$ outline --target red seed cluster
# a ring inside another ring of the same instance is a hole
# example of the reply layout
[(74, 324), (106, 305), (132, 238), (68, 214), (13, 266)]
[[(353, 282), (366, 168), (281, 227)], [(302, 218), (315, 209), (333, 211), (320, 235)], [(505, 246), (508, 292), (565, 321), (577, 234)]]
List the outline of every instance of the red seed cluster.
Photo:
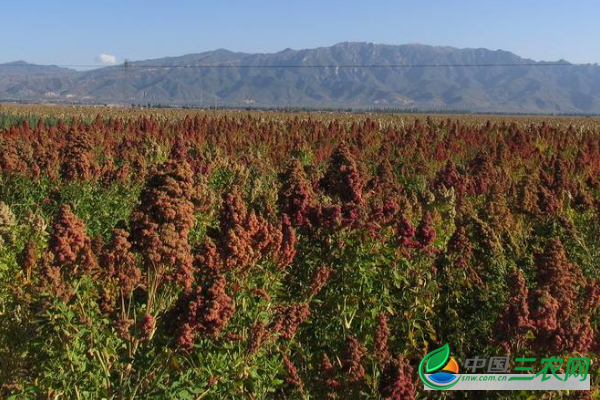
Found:
[(281, 266), (288, 265), (293, 259), (295, 252), (295, 232), (287, 217), (283, 215), (281, 228), (274, 225), (252, 210), (248, 210), (237, 187), (224, 195), (219, 217), (220, 227), (219, 253), (223, 259), (223, 264), (227, 270), (245, 271), (252, 267), (262, 258), (278, 258)]
[(588, 351), (591, 345), (590, 339), (581, 342), (574, 340), (581, 332), (583, 322), (577, 322), (580, 313), (576, 309), (576, 300), (579, 295), (577, 288), (579, 280), (579, 272), (576, 266), (569, 262), (561, 242), (557, 237), (549, 240), (543, 252), (537, 255), (536, 262), (538, 287), (534, 293), (532, 319), (536, 327), (537, 333), (535, 342), (537, 346), (550, 348), (558, 352), (566, 350)]
[(319, 376), (321, 381), (325, 388), (326, 394), (328, 398), (337, 398), (336, 393), (342, 386), (340, 381), (336, 377), (336, 369), (327, 355), (328, 354), (323, 353), (319, 369)]
[(141, 195), (141, 203), (132, 215), (132, 237), (134, 246), (143, 256), (146, 270), (155, 270), (159, 276), (165, 276), (187, 289), (191, 288), (193, 280), (193, 259), (188, 241), (189, 232), (195, 224), (194, 207), (191, 201), (193, 190), (193, 182), (191, 170), (187, 163), (169, 160), (147, 179), (146, 185)]
[(327, 283), (332, 272), (332, 269), (325, 266), (320, 266), (315, 272), (312, 278), (310, 285), (310, 296), (316, 296), (320, 292)]
[(227, 295), (226, 290), (226, 281), (225, 277), (221, 275), (216, 275), (209, 284), (203, 287), (198, 287), (188, 294), (185, 294), (180, 301), (180, 307), (181, 313), (178, 318), (178, 323), (177, 339), (179, 346), (187, 350), (192, 350), (194, 345), (194, 340), (198, 335), (215, 336), (224, 329), (235, 310), (232, 298)]
[(282, 338), (290, 340), (295, 334), (299, 327), (310, 315), (309, 304), (295, 304), (288, 306), (277, 306), (273, 320), (270, 329), (272, 333), (277, 335)]
[(414, 227), (411, 223), (406, 216), (403, 215), (400, 219), (396, 228), (397, 232), (398, 240), (399, 244), (406, 247), (415, 247), (416, 245), (415, 237), (416, 231)]
[(419, 246), (424, 248), (430, 246), (434, 241), (436, 237), (436, 233), (435, 229), (433, 225), (431, 214), (430, 212), (425, 212), (419, 224), (415, 233), (415, 239)]
[(331, 156), (328, 169), (320, 183), (321, 186), (326, 193), (334, 197), (338, 198), (343, 202), (360, 204), (363, 200), (363, 183), (355, 160), (349, 148), (346, 144), (342, 143)]
[(123, 229), (117, 228), (113, 230), (112, 237), (109, 243), (103, 248), (100, 259), (100, 266), (107, 277), (116, 278), (120, 289), (124, 296), (129, 296), (131, 293), (140, 282), (142, 278), (141, 270), (137, 266), (137, 261), (135, 255), (131, 252), (132, 245), (129, 240), (129, 233)]
[(377, 328), (374, 339), (374, 348), (373, 350), (375, 357), (380, 364), (381, 365), (385, 365), (388, 360), (390, 356), (388, 346), (388, 342), (390, 334), (390, 331), (387, 324), (387, 318), (386, 314), (381, 313), (378, 317), (378, 323)]
[[(525, 341), (525, 336), (528, 331), (534, 332), (535, 338), (532, 343), (534, 349), (550, 349), (557, 353), (577, 351), (586, 353), (596, 346), (596, 339), (589, 318), (598, 308), (599, 304), (594, 297), (594, 290), (587, 288), (579, 289), (580, 274), (577, 265), (569, 262), (561, 241), (557, 238), (552, 238), (547, 243), (544, 249), (536, 256), (537, 286), (533, 292), (528, 291), (521, 271), (515, 272), (511, 277), (511, 299), (496, 329), (501, 339), (500, 344), (509, 349), (511, 340), (520, 347)], [(592, 296), (580, 306), (576, 305), (578, 297), (587, 292)]]
[(434, 182), (434, 188), (438, 190), (442, 189), (446, 189), (453, 188), (456, 192), (460, 203), (465, 194), (467, 190), (467, 185), (465, 176), (459, 173), (455, 165), (452, 160), (448, 160), (444, 168), (439, 171)]
[(296, 254), (296, 248), (295, 248), (297, 240), (296, 236), (296, 232), (289, 218), (286, 214), (283, 214), (281, 224), (281, 240), (279, 246), (279, 258), (280, 256), (279, 265), (280, 267), (284, 267), (290, 265), (293, 261)]
[(254, 354), (260, 349), (263, 344), (269, 337), (269, 332), (264, 322), (260, 321), (255, 323), (252, 329), (249, 342), (248, 341), (247, 350), (248, 354)]
[(506, 308), (496, 329), (497, 333), (501, 339), (500, 342), (507, 352), (511, 347), (510, 341), (514, 341), (518, 349), (523, 342), (527, 333), (533, 326), (530, 320), (529, 301), (529, 292), (523, 274), (522, 270), (516, 270), (511, 273), (509, 282), (510, 290), (510, 297)]
[(286, 371), (287, 375), (286, 382), (292, 386), (297, 387), (302, 387), (302, 381), (299, 375), (298, 371), (296, 367), (290, 359), (285, 355), (283, 355), (283, 359), (284, 367)]
[(394, 360), (388, 363), (382, 373), (379, 384), (379, 392), (384, 399), (397, 400), (410, 400), (416, 398), (417, 388), (413, 380), (413, 369), (407, 361), (400, 355)]
[(149, 314), (145, 314), (139, 324), (139, 336), (143, 341), (147, 341), (151, 339), (154, 334), (156, 327), (156, 320), (153, 316)]
[(473, 251), (473, 247), (467, 234), (467, 228), (464, 224), (459, 224), (447, 244), (448, 253), (452, 255), (456, 258), (456, 267), (466, 269), (470, 264)]
[(217, 272), (222, 269), (223, 262), (216, 246), (210, 237), (206, 236), (203, 244), (200, 251), (195, 260), (199, 270), (205, 269), (211, 273)]
[(363, 359), (367, 351), (365, 347), (360, 344), (356, 337), (352, 336), (348, 336), (346, 340), (346, 344), (343, 355), (342, 364), (342, 371), (345, 375), (347, 381), (351, 384), (362, 382), (365, 377), (365, 370), (363, 364)]
[(300, 161), (294, 158), (290, 162), (287, 170), (282, 177), (282, 185), (278, 195), (278, 201), (281, 212), (289, 216), (295, 225), (303, 226), (309, 224), (309, 218), (311, 210), (314, 206), (314, 192)]
[(69, 205), (63, 205), (57, 214), (52, 228), (52, 232), (49, 241), (48, 250), (53, 256), (55, 265), (60, 267), (62, 274), (69, 275), (88, 273), (97, 269), (97, 262), (92, 250), (90, 238), (86, 234), (85, 227), (83, 221), (73, 214)]
[(94, 173), (93, 169), (92, 146), (88, 135), (84, 132), (79, 132), (75, 129), (71, 129), (66, 137), (67, 143), (62, 156), (61, 169), (61, 175), (63, 179), (68, 181), (76, 179), (86, 180), (92, 177)]

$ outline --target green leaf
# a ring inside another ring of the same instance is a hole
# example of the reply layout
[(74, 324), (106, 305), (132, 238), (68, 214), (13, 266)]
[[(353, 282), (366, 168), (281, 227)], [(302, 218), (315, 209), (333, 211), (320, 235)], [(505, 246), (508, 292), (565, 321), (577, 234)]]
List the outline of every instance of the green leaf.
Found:
[(181, 399), (193, 399), (193, 397), (188, 391), (184, 389), (178, 393), (178, 397)]
[(449, 345), (446, 343), (444, 346), (428, 354), (428, 358), (426, 364), (426, 371), (431, 372), (439, 369), (445, 364), (449, 357), (450, 350), (449, 349)]

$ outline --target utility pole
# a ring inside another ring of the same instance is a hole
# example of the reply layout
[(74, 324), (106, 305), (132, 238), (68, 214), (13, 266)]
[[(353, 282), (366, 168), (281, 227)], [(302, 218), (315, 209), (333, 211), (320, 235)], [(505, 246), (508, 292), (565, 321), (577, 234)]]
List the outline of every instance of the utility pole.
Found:
[(127, 92), (127, 88), (129, 80), (129, 76), (131, 68), (131, 63), (126, 58), (123, 64), (124, 70), (123, 91), (123, 99), (126, 105), (128, 103)]

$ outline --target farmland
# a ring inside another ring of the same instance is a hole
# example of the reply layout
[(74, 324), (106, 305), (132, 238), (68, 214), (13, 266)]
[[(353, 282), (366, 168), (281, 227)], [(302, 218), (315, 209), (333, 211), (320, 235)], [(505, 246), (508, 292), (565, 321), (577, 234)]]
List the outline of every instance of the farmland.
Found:
[[(447, 343), (457, 360), (478, 356), (561, 357), (580, 356), (592, 358), (592, 384), (598, 380), (596, 361), (600, 345), (600, 120), (587, 118), (297, 113), (4, 106), (0, 107), (0, 383), (2, 396), (17, 398), (374, 398), (407, 399), (426, 397), (416, 369), (427, 352)], [(557, 394), (557, 398), (596, 396), (598, 391)], [(532, 394), (512, 393), (514, 399)]]

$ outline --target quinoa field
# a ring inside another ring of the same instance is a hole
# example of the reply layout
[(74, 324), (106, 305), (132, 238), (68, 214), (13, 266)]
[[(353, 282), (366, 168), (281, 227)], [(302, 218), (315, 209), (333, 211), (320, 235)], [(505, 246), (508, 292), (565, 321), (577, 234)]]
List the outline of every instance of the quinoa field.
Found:
[[(2, 105), (0, 109), (0, 397), (64, 399), (390, 399), (469, 398), (477, 399), (596, 398), (598, 394), (600, 334), (600, 120), (590, 118), (211, 111)], [(589, 357), (592, 392), (425, 392), (417, 371), (423, 356), (447, 343), (461, 368), (468, 357)]]

